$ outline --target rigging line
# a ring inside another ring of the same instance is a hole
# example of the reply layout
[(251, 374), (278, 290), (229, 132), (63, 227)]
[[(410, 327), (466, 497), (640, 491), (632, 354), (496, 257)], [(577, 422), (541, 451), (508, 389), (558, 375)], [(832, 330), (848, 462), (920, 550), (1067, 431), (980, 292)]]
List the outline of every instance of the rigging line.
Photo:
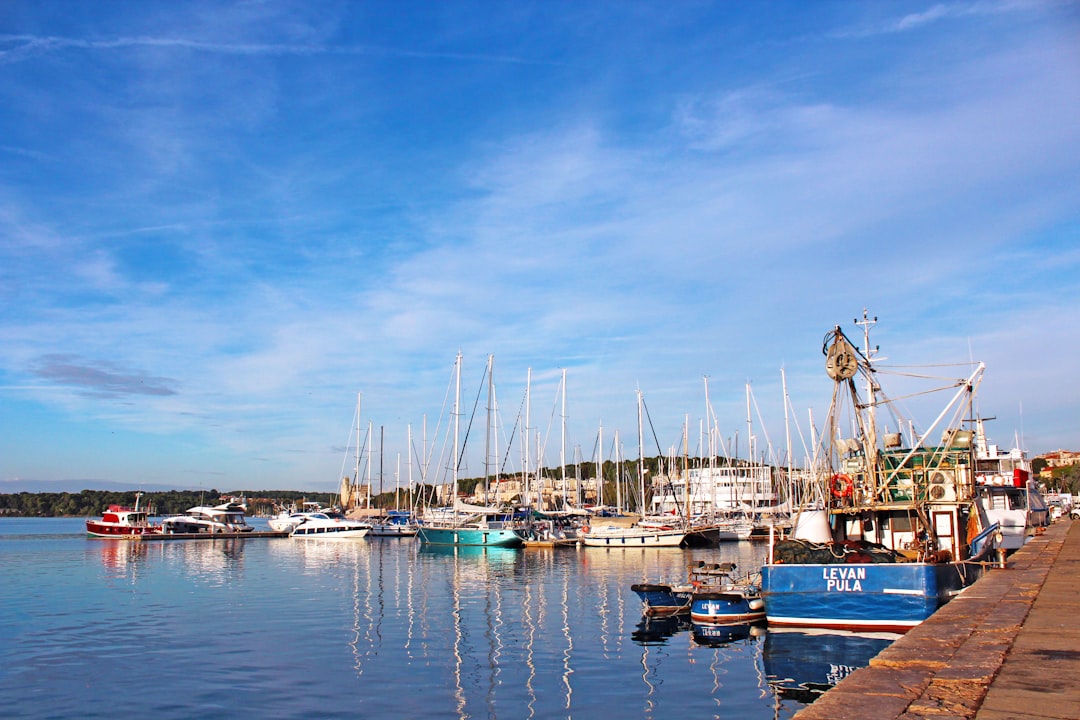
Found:
[(929, 364), (908, 365), (900, 364), (889, 364), (877, 366), (877, 367), (893, 369), (894, 368), (935, 368), (958, 367), (972, 367), (978, 363), (970, 361), (968, 362)]
[(888, 372), (877, 369), (881, 374), (890, 376), (929, 380), (950, 380), (956, 382), (962, 382), (962, 380), (958, 380), (952, 377), (948, 377), (948, 378), (936, 375), (930, 375), (913, 373), (895, 372)]
[[(757, 414), (758, 421), (766, 440), (770, 461), (775, 462), (775, 456), (773, 446), (756, 400), (756, 396), (750, 386), (750, 396), (753, 403), (754, 409)], [(754, 461), (752, 457), (750, 461)]]
[(476, 398), (474, 404), (461, 446), (461, 451), (458, 456), (458, 464), (456, 469), (460, 472), (462, 463), (464, 460), (464, 450), (474, 422), (478, 405), (484, 388), (488, 370), (486, 364), (479, 384)]
[[(643, 394), (641, 394), (641, 402), (645, 416), (648, 420), (649, 428), (652, 433), (654, 442), (656, 444), (659, 458), (664, 457), (664, 453), (660, 449), (657, 436)], [(679, 516), (686, 517), (673, 486), (671, 479), (671, 474), (667, 473), (668, 480), (667, 484), (673, 498), (676, 509)], [(644, 513), (645, 499), (643, 496), (640, 501)], [(690, 482), (688, 477), (687, 482)]]
[[(894, 398), (888, 397), (873, 404), (875, 407), (891, 405), (903, 400), (944, 391), (963, 386), (966, 381), (961, 381), (952, 385), (934, 388), (906, 395), (898, 396)], [(864, 404), (861, 406), (865, 407), (868, 405)]]
[(506, 452), (499, 470), (501, 473), (506, 468), (514, 437), (516, 437), (517, 431), (521, 424), (526, 395), (523, 395), (515, 421), (509, 438), (506, 444)]

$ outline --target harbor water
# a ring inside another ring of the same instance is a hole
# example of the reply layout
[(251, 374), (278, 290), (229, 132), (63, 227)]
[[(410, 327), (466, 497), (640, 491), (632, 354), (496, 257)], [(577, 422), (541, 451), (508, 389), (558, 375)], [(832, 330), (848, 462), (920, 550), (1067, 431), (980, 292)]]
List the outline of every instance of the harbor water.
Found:
[[(431, 549), (412, 539), (313, 540), (253, 539), (151, 541), (98, 540), (85, 537), (83, 519), (0, 518), (0, 702), (6, 718), (111, 718), (132, 713), (161, 720), (193, 717), (358, 718), (383, 716), (441, 718), (623, 718), (682, 717), (789, 718), (811, 699), (797, 676), (820, 658), (821, 639), (805, 634), (770, 637), (765, 627), (695, 628), (682, 619), (644, 619), (631, 583), (684, 580), (689, 562), (734, 562), (745, 571), (759, 567), (766, 546), (743, 542), (712, 549)], [(870, 656), (845, 658), (842, 651), (831, 659), (833, 676), (866, 664)], [(782, 648), (782, 675), (769, 677), (770, 648)]]

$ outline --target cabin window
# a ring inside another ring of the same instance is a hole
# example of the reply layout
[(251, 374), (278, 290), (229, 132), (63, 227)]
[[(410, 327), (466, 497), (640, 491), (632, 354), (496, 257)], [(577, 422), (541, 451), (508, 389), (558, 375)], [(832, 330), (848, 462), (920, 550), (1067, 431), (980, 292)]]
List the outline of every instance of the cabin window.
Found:
[(894, 515), (889, 518), (890, 527), (893, 533), (908, 533), (912, 532), (912, 525), (911, 518), (906, 515)]

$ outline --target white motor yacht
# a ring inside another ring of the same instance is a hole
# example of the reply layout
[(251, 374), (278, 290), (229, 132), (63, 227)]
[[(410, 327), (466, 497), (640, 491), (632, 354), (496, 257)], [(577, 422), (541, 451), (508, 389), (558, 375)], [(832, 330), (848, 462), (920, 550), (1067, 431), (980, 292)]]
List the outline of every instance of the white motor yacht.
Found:
[(230, 502), (215, 507), (197, 506), (189, 509), (185, 514), (167, 517), (162, 520), (162, 531), (166, 534), (232, 533), (250, 532), (255, 529), (246, 523), (245, 516), (246, 509), (244, 505)]
[(348, 519), (335, 513), (317, 512), (308, 514), (305, 519), (292, 529), (290, 536), (294, 538), (309, 539), (337, 539), (364, 538), (370, 531), (372, 526), (367, 523)]

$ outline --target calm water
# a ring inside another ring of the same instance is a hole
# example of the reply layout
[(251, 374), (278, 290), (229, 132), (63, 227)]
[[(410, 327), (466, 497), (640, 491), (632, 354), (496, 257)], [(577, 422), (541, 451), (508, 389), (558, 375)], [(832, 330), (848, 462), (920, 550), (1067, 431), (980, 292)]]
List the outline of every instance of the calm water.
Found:
[[(811, 666), (821, 640), (799, 634), (768, 635), (762, 627), (715, 631), (709, 638), (678, 621), (643, 622), (638, 599), (628, 589), (634, 581), (684, 578), (688, 560), (734, 561), (743, 569), (757, 568), (765, 546), (741, 542), (704, 550), (604, 550), (600, 549), (435, 551), (412, 540), (301, 541), (282, 539), (134, 542), (87, 539), (81, 519), (7, 519), (0, 519), (0, 705), (6, 718), (112, 717), (132, 711), (153, 718), (250, 717), (606, 718), (669, 717), (789, 718), (806, 698), (767, 680), (770, 661), (788, 685)], [(843, 649), (822, 672), (846, 673)]]

